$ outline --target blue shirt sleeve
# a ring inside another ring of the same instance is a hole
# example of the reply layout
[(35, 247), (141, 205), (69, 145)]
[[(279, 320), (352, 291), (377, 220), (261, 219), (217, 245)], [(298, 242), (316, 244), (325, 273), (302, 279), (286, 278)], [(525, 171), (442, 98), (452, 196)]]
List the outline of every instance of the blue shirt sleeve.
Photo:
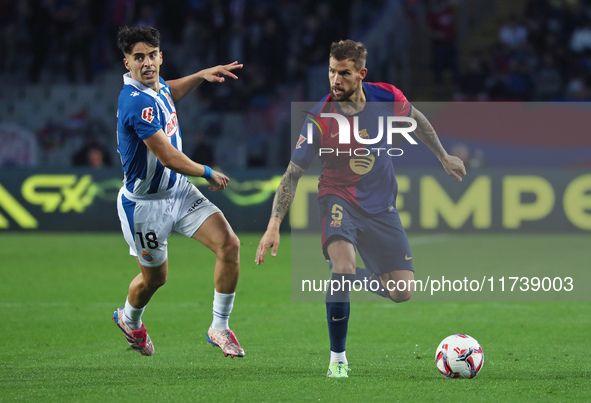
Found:
[(142, 140), (145, 140), (150, 137), (163, 128), (160, 118), (160, 113), (159, 108), (155, 100), (148, 96), (142, 96), (140, 95), (131, 100), (127, 113), (127, 123)]
[[(313, 160), (318, 154), (320, 143), (320, 139), (318, 127), (314, 124), (315, 120), (311, 115), (308, 115), (304, 123), (292, 154), (291, 161), (303, 169), (307, 169)], [(309, 143), (309, 137), (312, 136), (312, 144)]]

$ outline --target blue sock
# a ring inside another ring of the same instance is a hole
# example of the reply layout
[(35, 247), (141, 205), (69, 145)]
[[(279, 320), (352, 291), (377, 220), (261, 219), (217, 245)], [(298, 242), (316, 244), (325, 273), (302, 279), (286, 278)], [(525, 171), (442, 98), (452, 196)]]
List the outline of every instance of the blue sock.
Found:
[(333, 273), (330, 279), (340, 285), (338, 290), (333, 292), (329, 289), (326, 295), (326, 300), (327, 318), (330, 342), (330, 350), (334, 352), (341, 352), (345, 351), (347, 333), (350, 310), (349, 294), (352, 282), (354, 281), (355, 275), (351, 274), (343, 274)]
[[(365, 290), (373, 293), (379, 296), (392, 300), (390, 295), (387, 289), (383, 285), (379, 276), (373, 273), (365, 268), (356, 267), (356, 273), (353, 280), (358, 280), (362, 282), (365, 286)], [(332, 264), (331, 260), (327, 260), (331, 274), (332, 274)], [(376, 290), (376, 284), (380, 284), (379, 285)], [(373, 281), (377, 282), (372, 285)]]
[[(368, 285), (364, 288), (368, 291), (380, 296), (391, 300), (390, 294), (387, 289), (383, 285), (379, 276), (364, 268), (356, 267), (356, 273), (354, 279)], [(376, 290), (376, 284), (379, 284), (379, 288), (378, 286)], [(373, 282), (379, 282), (377, 283), (372, 283)]]

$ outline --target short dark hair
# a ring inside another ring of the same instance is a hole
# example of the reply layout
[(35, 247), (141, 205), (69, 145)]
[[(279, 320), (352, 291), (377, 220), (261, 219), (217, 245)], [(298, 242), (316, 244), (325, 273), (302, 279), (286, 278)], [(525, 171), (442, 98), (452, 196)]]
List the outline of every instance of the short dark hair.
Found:
[(330, 49), (330, 57), (338, 61), (349, 60), (353, 60), (355, 67), (358, 71), (365, 67), (365, 65), (367, 54), (367, 50), (362, 43), (348, 39), (346, 40), (342, 40), (338, 42), (333, 42)]
[(136, 43), (147, 43), (154, 47), (160, 47), (160, 33), (156, 28), (145, 26), (138, 26), (130, 27), (124, 26), (119, 29), (117, 40), (117, 47), (125, 54), (130, 54)]

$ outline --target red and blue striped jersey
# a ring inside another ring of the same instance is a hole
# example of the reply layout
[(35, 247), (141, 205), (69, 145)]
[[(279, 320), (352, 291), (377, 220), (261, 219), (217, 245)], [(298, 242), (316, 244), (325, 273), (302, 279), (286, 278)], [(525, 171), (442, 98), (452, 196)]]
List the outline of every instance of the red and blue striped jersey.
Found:
[[(292, 162), (304, 169), (308, 168), (313, 159), (318, 156), (322, 162), (322, 170), (319, 180), (319, 197), (329, 194), (337, 195), (368, 213), (373, 214), (395, 208), (395, 201), (397, 194), (397, 183), (392, 162), (393, 157), (388, 154), (389, 150), (397, 145), (387, 144), (386, 127), (387, 116), (398, 116), (409, 117), (412, 107), (402, 92), (391, 84), (362, 82), (362, 86), (365, 93), (367, 102), (363, 110), (353, 115), (345, 115), (330, 94), (325, 97), (308, 112), (308, 117), (291, 158)], [(352, 132), (354, 127), (354, 116), (358, 119), (359, 138), (368, 139), (377, 139), (382, 124), (383, 136), (376, 144), (362, 144), (350, 133), (350, 144), (340, 144), (339, 127), (336, 119), (327, 117), (321, 118), (320, 113), (334, 113), (346, 116)], [(312, 126), (312, 144), (308, 140), (309, 135), (308, 123), (311, 120), (315, 122)], [(394, 133), (393, 142), (399, 141), (402, 136)]]

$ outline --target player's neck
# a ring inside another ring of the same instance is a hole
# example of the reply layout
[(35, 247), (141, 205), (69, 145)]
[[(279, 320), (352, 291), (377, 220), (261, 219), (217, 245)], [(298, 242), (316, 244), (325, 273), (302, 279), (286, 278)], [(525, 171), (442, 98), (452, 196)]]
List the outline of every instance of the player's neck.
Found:
[(357, 91), (351, 96), (347, 102), (338, 102), (341, 109), (345, 114), (352, 115), (361, 112), (365, 107), (366, 101), (366, 97), (362, 86), (360, 86), (359, 91)]

